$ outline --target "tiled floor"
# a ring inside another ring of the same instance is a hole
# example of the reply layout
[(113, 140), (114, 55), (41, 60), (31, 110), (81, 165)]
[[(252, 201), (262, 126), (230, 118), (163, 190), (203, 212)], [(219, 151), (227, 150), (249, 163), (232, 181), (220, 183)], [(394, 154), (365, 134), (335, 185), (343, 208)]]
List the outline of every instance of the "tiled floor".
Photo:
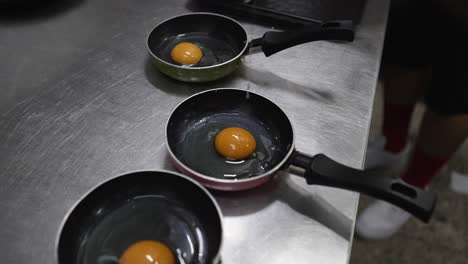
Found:
[[(355, 237), (350, 264), (417, 264), (421, 263), (428, 264), (468, 264), (468, 195), (457, 193), (450, 189), (450, 171), (455, 170), (468, 173), (468, 141), (433, 181), (431, 187), (438, 195), (438, 203), (431, 221), (428, 225), (412, 220), (406, 224), (399, 233), (390, 239), (379, 241), (366, 241)], [(371, 133), (371, 138), (375, 137), (379, 132), (382, 120), (382, 96), (380, 88), (377, 95)], [(419, 105), (412, 122), (412, 135), (415, 135), (424, 109)], [(361, 210), (371, 200), (364, 196), (360, 203)], [(398, 171), (388, 171), (383, 173), (398, 175)]]

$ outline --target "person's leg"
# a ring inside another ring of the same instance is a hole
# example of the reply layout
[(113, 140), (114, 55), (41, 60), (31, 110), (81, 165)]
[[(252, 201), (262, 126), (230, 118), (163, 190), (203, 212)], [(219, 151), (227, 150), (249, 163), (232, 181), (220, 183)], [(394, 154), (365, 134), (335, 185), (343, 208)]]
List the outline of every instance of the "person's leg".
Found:
[[(403, 151), (407, 143), (409, 126), (412, 114), (416, 103), (420, 97), (426, 83), (425, 72), (422, 68), (409, 67), (405, 67), (394, 65), (387, 65), (383, 68), (384, 86), (384, 119), (382, 131), (386, 141), (384, 149), (377, 148), (375, 149), (368, 148), (366, 160), (366, 169), (373, 168), (395, 162), (401, 159), (405, 151)], [(408, 214), (385, 202), (381, 201), (376, 201), (361, 214), (359, 216), (356, 223), (356, 232), (359, 236), (371, 239), (382, 239), (390, 236), (398, 230), (410, 217)]]
[(365, 165), (365, 169), (373, 169), (400, 163), (408, 156), (409, 151), (409, 147), (407, 143), (410, 122), (415, 105), (418, 100), (422, 96), (422, 92), (427, 84), (428, 72), (427, 67), (419, 66), (400, 66), (395, 64), (383, 65), (384, 98), (383, 107), (383, 119), (382, 136), (371, 142), (367, 150)]
[(432, 51), (433, 41), (423, 41), (428, 33), (425, 16), (427, 11), (427, 4), (421, 0), (410, 1), (396, 0), (391, 3), (390, 14), (384, 46), (382, 62), (382, 74), (384, 86), (384, 106), (382, 136), (371, 142), (368, 146), (364, 168), (371, 169), (397, 164), (404, 159), (410, 151), (407, 142), (409, 125), (415, 104), (422, 94), (426, 82), (427, 68), (431, 63), (431, 57), (426, 55)]
[[(468, 35), (468, 28), (464, 27), (450, 16), (442, 14), (437, 16), (439, 21), (434, 26), (437, 32), (442, 32), (440, 37), (443, 41), (438, 44), (438, 48), (434, 55), (433, 71), (431, 83), (424, 92), (426, 105), (428, 109), (425, 114), (420, 129), (415, 149), (402, 176), (403, 180), (411, 184), (421, 187), (425, 187), (443, 166), (450, 157), (461, 145), (468, 135), (468, 75), (466, 71), (466, 61), (468, 61), (468, 39), (460, 37)], [(398, 208), (382, 201), (376, 201), (363, 211), (357, 220), (356, 231), (361, 237), (379, 239), (386, 238), (396, 233), (403, 224), (410, 218), (409, 214)]]
[(403, 174), (402, 179), (411, 184), (421, 187), (425, 187), (462, 143), (468, 135), (468, 75), (466, 71), (466, 62), (468, 58), (468, 40), (462, 37), (468, 35), (468, 27), (461, 24), (459, 19), (452, 16), (440, 8), (434, 11), (439, 20), (435, 29), (442, 32), (441, 38), (443, 41), (439, 43), (437, 56), (434, 57), (432, 84), (425, 91), (425, 101), (428, 109), (423, 119), (413, 155), (406, 170)]
[(408, 131), (409, 125), (415, 104), (422, 95), (422, 91), (427, 82), (426, 70), (421, 67), (406, 67), (394, 65), (385, 65), (383, 70), (384, 84), (384, 112), (382, 133), (386, 140), (385, 150), (392, 153), (399, 153), (406, 145), (408, 137)]
[(424, 1), (418, 0), (412, 1), (396, 0), (391, 3), (390, 17), (385, 41), (383, 57), (382, 73), (384, 85), (384, 113), (382, 133), (386, 139), (385, 150), (392, 153), (398, 153), (404, 148), (407, 142), (409, 124), (416, 102), (421, 98), (424, 88), (427, 84), (428, 70), (428, 66), (432, 62), (430, 58), (427, 54), (431, 52), (432, 41), (427, 43), (422, 40), (428, 35), (425, 22), (429, 6)]
[[(410, 158), (406, 169), (402, 175), (402, 179), (408, 183), (422, 188), (426, 187), (439, 170), (443, 167), (452, 155), (463, 143), (468, 136), (468, 114), (445, 115), (437, 113), (431, 110), (427, 110), (424, 115), (414, 152)], [(387, 238), (396, 233), (404, 223), (410, 219), (410, 215), (401, 209), (383, 201), (376, 201), (360, 214), (356, 224), (356, 232), (362, 237), (373, 239), (380, 239)]]
[(403, 174), (402, 179), (408, 183), (420, 187), (425, 187), (452, 155), (463, 143), (468, 136), (468, 114), (446, 115), (437, 113), (428, 109), (425, 114), (420, 128), (420, 132), (416, 144), (416, 146), (407, 168)]

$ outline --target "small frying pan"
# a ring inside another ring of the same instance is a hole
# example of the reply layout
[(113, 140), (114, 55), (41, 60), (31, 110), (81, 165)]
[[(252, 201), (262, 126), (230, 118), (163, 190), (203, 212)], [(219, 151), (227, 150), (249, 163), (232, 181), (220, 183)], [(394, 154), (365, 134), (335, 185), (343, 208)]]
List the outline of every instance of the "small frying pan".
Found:
[[(404, 209), (423, 221), (428, 221), (432, 213), (435, 203), (435, 196), (431, 193), (409, 185), (398, 179), (368, 175), (362, 171), (348, 167), (337, 162), (322, 154), (311, 156), (298, 152), (294, 146), (294, 132), (291, 122), (284, 112), (273, 102), (257, 94), (248, 91), (235, 89), (215, 89), (199, 93), (190, 97), (178, 105), (172, 113), (167, 123), (166, 132), (168, 150), (178, 169), (210, 188), (221, 190), (232, 191), (247, 189), (255, 187), (264, 183), (272, 178), (278, 170), (294, 166), (304, 169), (303, 176), (308, 184), (315, 184), (345, 189), (362, 193), (387, 201)], [(218, 132), (227, 127), (241, 127), (249, 131), (256, 140), (257, 147), (255, 153), (245, 160), (241, 161), (231, 161), (219, 156), (214, 147), (214, 140)]]
[[(152, 30), (147, 39), (147, 46), (153, 62), (161, 72), (177, 80), (188, 82), (205, 82), (219, 79), (228, 75), (237, 69), (240, 65), (242, 56), (261, 51), (268, 56), (293, 46), (308, 42), (322, 40), (354, 41), (353, 25), (351, 21), (334, 21), (292, 31), (277, 32), (275, 31), (267, 32), (260, 38), (248, 41), (246, 31), (240, 23), (228, 17), (212, 13), (191, 13), (174, 17), (163, 21)], [(198, 63), (189, 67), (175, 64), (172, 60), (170, 54), (173, 47), (181, 42), (191, 42), (198, 46), (203, 51), (203, 57)]]
[(153, 240), (162, 242), (169, 247), (176, 257), (176, 263), (203, 263), (218, 264), (220, 259), (219, 255), (222, 242), (222, 229), (221, 212), (215, 200), (205, 188), (192, 179), (176, 173), (160, 171), (143, 171), (120, 176), (104, 183), (93, 190), (82, 199), (67, 218), (60, 235), (58, 245), (58, 264), (76, 264), (97, 263), (104, 264), (119, 263), (119, 258), (130, 245), (143, 240)]

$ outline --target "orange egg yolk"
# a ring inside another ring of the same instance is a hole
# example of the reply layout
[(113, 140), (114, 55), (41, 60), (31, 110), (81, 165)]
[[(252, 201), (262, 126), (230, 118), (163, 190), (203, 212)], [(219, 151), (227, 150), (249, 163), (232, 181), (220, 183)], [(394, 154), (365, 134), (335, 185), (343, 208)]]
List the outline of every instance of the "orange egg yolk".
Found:
[(256, 147), (256, 143), (255, 139), (252, 134), (248, 131), (242, 128), (236, 127), (232, 127), (224, 129), (218, 133), (215, 139), (215, 147), (217, 152), (222, 156), (228, 159), (235, 160), (241, 160), (247, 158), (255, 151)]
[(199, 47), (192, 43), (187, 42), (183, 42), (178, 44), (172, 49), (171, 53), (171, 57), (173, 61), (179, 64), (184, 65), (196, 64), (197, 63), (202, 59), (203, 55), (202, 51)]
[(162, 243), (155, 241), (146, 240), (144, 241), (140, 241), (128, 247), (120, 258), (119, 264), (175, 264), (175, 256), (167, 246)]

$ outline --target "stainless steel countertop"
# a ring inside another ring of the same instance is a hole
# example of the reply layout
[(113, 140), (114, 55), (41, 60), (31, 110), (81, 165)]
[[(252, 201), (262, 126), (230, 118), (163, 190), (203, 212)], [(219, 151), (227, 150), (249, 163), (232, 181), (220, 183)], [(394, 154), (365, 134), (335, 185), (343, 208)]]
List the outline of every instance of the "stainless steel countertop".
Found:
[[(3, 105), (0, 109), (0, 241), (0, 258), (3, 263), (56, 263), (56, 245), (60, 228), (65, 216), (83, 195), (96, 185), (123, 173), (139, 170), (173, 169), (167, 160), (164, 133), (165, 123), (170, 111), (185, 97), (203, 89), (218, 87), (248, 88), (272, 99), (286, 111), (295, 124), (297, 150), (311, 154), (324, 153), (342, 163), (357, 168), (362, 167), (368, 135), (389, 3), (383, 0), (369, 0), (355, 42), (351, 44), (324, 42), (304, 44), (267, 58), (260, 54), (245, 57), (243, 68), (227, 79), (207, 85), (193, 85), (175, 82), (161, 75), (149, 63), (144, 39), (155, 24), (170, 16), (188, 12), (183, 0), (164, 1), (148, 0), (133, 1), (115, 0), (89, 1), (73, 0), (72, 5), (50, 14), (16, 21), (0, 20), (0, 56), (3, 65), (0, 70), (0, 83)], [(302, 263), (348, 263), (359, 194), (337, 189), (306, 185), (302, 178), (284, 173), (273, 181), (257, 189), (241, 193), (216, 195), (224, 214), (225, 240), (222, 256), (224, 263)], [(243, 22), (251, 37), (260, 36), (267, 28)]]

